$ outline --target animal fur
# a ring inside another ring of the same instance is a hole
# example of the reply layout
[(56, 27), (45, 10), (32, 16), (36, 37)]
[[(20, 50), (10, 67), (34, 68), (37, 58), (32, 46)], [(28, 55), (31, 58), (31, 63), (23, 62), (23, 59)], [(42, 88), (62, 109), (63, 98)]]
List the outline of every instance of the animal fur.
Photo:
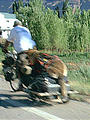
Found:
[(53, 60), (51, 64), (47, 69), (47, 71), (51, 77), (58, 78), (64, 78), (62, 77), (67, 76), (67, 68), (65, 64), (59, 59), (54, 59), (56, 60)]

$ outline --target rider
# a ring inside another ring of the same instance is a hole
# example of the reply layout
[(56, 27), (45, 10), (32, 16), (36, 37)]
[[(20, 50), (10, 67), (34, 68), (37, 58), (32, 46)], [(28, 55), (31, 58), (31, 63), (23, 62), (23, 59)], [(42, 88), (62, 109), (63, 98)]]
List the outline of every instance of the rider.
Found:
[[(10, 43), (13, 43), (14, 48), (17, 53), (18, 58), (17, 58), (19, 62), (22, 61), (22, 64), (21, 65), (23, 69), (24, 65), (28, 63), (29, 65), (29, 61), (26, 59), (25, 58), (27, 57), (26, 54), (23, 53), (26, 51), (36, 49), (36, 45), (35, 41), (32, 40), (31, 34), (28, 28), (27, 28), (23, 26), (22, 25), (21, 21), (17, 20), (14, 22), (14, 23), (13, 27), (15, 27), (11, 30), (10, 35), (6, 41), (4, 45), (3, 52), (7, 52), (7, 49)], [(28, 68), (28, 69), (30, 73), (32, 69), (30, 68)], [(18, 71), (18, 78), (20, 78), (20, 75)], [(20, 85), (19, 85), (21, 88), (22, 90), (22, 86), (20, 81)]]
[(7, 50), (7, 47), (10, 45), (8, 44), (12, 42), (15, 50), (16, 50), (17, 53), (20, 53), (29, 49), (33, 49), (36, 45), (35, 41), (33, 41), (30, 33), (29, 29), (28, 29), (25, 27), (23, 27), (21, 21), (17, 20), (14, 22), (14, 23), (13, 27), (15, 27), (11, 30), (10, 35), (7, 40), (6, 40), (4, 49)]
[(21, 62), (22, 66), (21, 64), (22, 68), (24, 68), (22, 67), (28, 63), (29, 65), (28, 61), (29, 62), (27, 58), (26, 60), (27, 55), (23, 53), (25, 53), (25, 51), (36, 49), (36, 45), (35, 41), (32, 40), (31, 34), (28, 28), (27, 28), (23, 26), (22, 25), (21, 21), (17, 20), (14, 22), (14, 23), (13, 27), (15, 27), (11, 30), (10, 35), (6, 41), (4, 47), (3, 51), (5, 52), (6, 51), (7, 53), (7, 49), (10, 43), (14, 43), (13, 44), (15, 51), (19, 54), (17, 54), (19, 62), (19, 65)]

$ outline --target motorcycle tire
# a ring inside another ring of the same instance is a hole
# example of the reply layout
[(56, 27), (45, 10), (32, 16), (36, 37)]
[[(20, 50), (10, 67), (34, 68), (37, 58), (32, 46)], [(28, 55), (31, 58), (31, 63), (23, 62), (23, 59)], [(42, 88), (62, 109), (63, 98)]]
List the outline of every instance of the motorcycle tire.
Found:
[(22, 84), (20, 84), (20, 80), (19, 79), (15, 79), (10, 81), (10, 85), (13, 91), (20, 91), (22, 88)]

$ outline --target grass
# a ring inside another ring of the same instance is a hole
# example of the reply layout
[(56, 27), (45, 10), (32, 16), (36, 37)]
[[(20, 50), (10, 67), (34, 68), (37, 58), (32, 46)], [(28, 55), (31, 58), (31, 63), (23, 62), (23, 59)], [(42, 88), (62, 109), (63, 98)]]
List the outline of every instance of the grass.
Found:
[(71, 87), (73, 90), (77, 90), (80, 94), (83, 94), (90, 95), (90, 53), (82, 53), (84, 54), (79, 53), (77, 54), (76, 52), (76, 54), (68, 56), (65, 56), (61, 57), (62, 59), (66, 64), (68, 68), (68, 78), (70, 82), (71, 86)]

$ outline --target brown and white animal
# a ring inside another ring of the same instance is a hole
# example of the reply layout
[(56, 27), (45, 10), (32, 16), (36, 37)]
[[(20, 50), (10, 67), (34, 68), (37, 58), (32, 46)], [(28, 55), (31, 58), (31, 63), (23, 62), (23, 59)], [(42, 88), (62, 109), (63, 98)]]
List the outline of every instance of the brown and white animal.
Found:
[[(28, 63), (28, 61), (26, 61), (29, 59), (29, 62), (32, 62), (30, 63), (35, 64), (36, 60), (36, 59), (40, 61), (40, 64), (43, 64), (44, 63), (44, 66), (47, 72), (51, 77), (55, 78), (57, 83), (60, 85), (61, 89), (61, 94), (63, 98), (63, 100), (62, 98), (63, 102), (67, 102), (68, 98), (67, 97), (67, 92), (65, 84), (65, 82), (64, 78), (67, 78), (67, 68), (64, 62), (57, 56), (51, 56), (47, 54), (41, 53), (40, 51), (36, 50), (31, 50), (27, 51), (23, 54), (20, 55), (20, 58), (23, 63), (24, 67), (27, 62)], [(45, 63), (43, 62), (42, 61), (40, 58), (42, 58)], [(29, 71), (31, 71), (27, 69), (27, 74), (28, 72)], [(29, 65), (27, 64), (26, 67), (28, 68), (27, 66)], [(28, 58), (28, 59), (25, 59), (27, 58)]]

